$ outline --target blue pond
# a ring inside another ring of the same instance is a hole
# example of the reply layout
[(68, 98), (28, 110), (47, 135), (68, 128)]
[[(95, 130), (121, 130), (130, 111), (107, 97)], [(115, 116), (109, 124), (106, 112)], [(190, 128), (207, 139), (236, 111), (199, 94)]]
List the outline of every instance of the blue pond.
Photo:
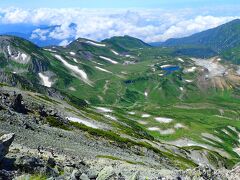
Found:
[(167, 72), (166, 73), (165, 75), (171, 74), (171, 73), (180, 69), (180, 67), (178, 66), (168, 66), (170, 67), (165, 67), (161, 69)]

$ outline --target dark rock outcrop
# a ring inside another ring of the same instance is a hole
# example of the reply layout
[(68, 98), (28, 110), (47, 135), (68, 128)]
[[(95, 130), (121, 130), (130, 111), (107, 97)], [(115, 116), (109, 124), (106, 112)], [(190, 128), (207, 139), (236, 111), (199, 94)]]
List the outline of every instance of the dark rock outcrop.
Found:
[(28, 111), (25, 106), (22, 95), (20, 94), (18, 94), (13, 100), (12, 105), (11, 103), (11, 108), (13, 108), (16, 112), (24, 114), (27, 114)]
[(6, 134), (0, 137), (0, 163), (2, 160), (8, 152), (9, 151), (9, 147), (12, 143), (14, 139), (15, 135), (16, 134), (10, 133), (12, 134)]

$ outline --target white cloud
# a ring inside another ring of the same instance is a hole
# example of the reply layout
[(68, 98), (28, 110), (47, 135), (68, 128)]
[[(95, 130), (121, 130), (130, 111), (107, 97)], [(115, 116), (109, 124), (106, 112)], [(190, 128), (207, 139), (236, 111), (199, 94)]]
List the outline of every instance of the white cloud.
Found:
[(37, 25), (46, 25), (52, 27), (48, 29), (42, 29), (38, 28), (32, 32), (32, 39), (37, 38), (43, 40), (50, 38), (62, 40), (62, 44), (70, 43), (67, 40), (80, 37), (87, 38), (94, 40), (100, 40), (114, 36), (127, 35), (133, 36), (141, 39), (147, 42), (151, 42), (164, 41), (169, 38), (180, 37), (187, 36), (200, 31), (215, 27), (234, 19), (239, 18), (232, 16), (211, 16), (206, 14), (206, 10), (202, 16), (201, 11), (197, 12), (190, 9), (185, 9), (174, 11), (167, 11), (159, 9), (131, 9), (127, 10), (119, 9), (73, 9), (52, 9), (42, 8), (30, 10), (15, 8), (9, 8), (7, 9), (0, 9), (0, 23), (8, 24), (21, 23)]
[(37, 28), (39, 29), (37, 29), (33, 31), (31, 36), (30, 39), (35, 39), (46, 40), (49, 32), (49, 30), (46, 30), (42, 29), (44, 30)]

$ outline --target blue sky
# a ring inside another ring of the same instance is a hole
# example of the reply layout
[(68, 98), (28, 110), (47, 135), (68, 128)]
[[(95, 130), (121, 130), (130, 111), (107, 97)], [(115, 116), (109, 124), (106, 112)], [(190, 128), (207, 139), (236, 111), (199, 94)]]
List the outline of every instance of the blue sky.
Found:
[(85, 8), (166, 8), (170, 9), (181, 8), (194, 8), (214, 6), (223, 6), (238, 5), (240, 4), (239, 0), (0, 0), (0, 3), (1, 7), (7, 7), (12, 6), (26, 8), (43, 8), (41, 7), (50, 8), (70, 8), (74, 7)]

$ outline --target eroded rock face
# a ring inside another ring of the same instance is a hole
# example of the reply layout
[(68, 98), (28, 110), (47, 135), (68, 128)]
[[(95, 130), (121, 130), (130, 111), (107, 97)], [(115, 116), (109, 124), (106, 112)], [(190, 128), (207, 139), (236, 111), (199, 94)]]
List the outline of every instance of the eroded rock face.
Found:
[(0, 163), (2, 160), (8, 152), (9, 150), (9, 148), (13, 141), (15, 136), (16, 135), (12, 133), (10, 134), (6, 134), (0, 137)]

